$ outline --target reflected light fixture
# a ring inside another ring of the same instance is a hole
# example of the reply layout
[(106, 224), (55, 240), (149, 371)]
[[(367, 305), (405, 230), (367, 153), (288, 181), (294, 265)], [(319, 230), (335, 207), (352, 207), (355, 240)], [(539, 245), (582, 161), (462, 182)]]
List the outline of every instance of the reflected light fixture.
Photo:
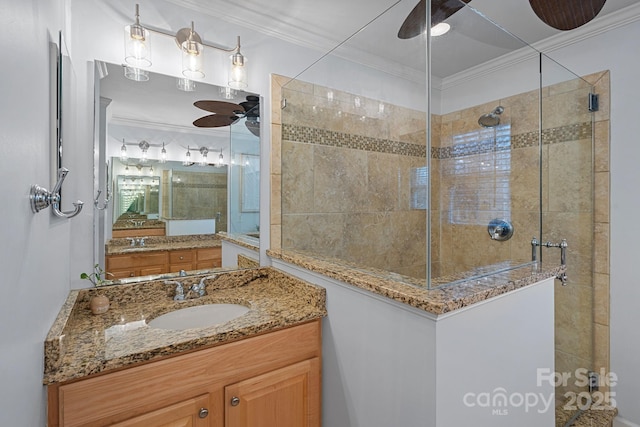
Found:
[(124, 74), (127, 79), (140, 82), (149, 81), (149, 71), (124, 65)]
[(151, 166), (149, 172), (149, 176), (153, 176), (154, 171), (153, 166)]
[(162, 145), (161, 154), (159, 161), (161, 163), (166, 163), (167, 161), (167, 153), (165, 148), (165, 144), (163, 141)]
[(232, 48), (224, 48), (203, 42), (200, 36), (195, 30), (193, 20), (190, 28), (182, 28), (176, 34), (155, 28), (143, 27), (139, 20), (139, 4), (136, 5), (135, 23), (125, 27), (125, 77), (137, 81), (145, 81), (149, 79), (148, 71), (140, 69), (151, 66), (151, 48), (149, 36), (151, 32), (174, 38), (181, 52), (182, 60), (182, 74), (187, 78), (182, 81), (177, 80), (177, 87), (182, 90), (191, 91), (195, 88), (191, 79), (202, 79), (205, 75), (203, 65), (204, 47), (224, 52), (230, 53), (230, 65), (228, 77), (228, 86), (235, 89), (242, 89), (248, 86), (247, 79), (246, 58), (240, 51), (240, 36), (237, 37), (237, 45)]
[(120, 159), (121, 161), (126, 162), (128, 158), (127, 151), (124, 138), (123, 137), (122, 144), (120, 151)]
[(450, 24), (449, 24), (445, 22), (440, 22), (431, 28), (430, 33), (432, 37), (435, 37), (443, 35), (447, 33), (451, 28)]
[(185, 77), (181, 78), (180, 77), (176, 78), (176, 87), (180, 90), (186, 92), (191, 92), (195, 91), (196, 86), (194, 81), (189, 79)]
[(183, 165), (188, 166), (192, 164), (193, 164), (191, 160), (190, 148), (188, 147), (186, 152), (184, 162), (183, 160)]
[(199, 164), (201, 166), (206, 166), (208, 163), (207, 157), (208, 151), (209, 151), (207, 147), (202, 147), (198, 150), (201, 154), (201, 160)]
[(218, 164), (217, 162), (216, 167), (222, 167), (224, 164), (224, 157), (221, 148), (218, 158)]
[(148, 142), (144, 140), (141, 140), (138, 145), (142, 151), (140, 161), (142, 163), (146, 163), (148, 160), (148, 150), (149, 146), (150, 146)]

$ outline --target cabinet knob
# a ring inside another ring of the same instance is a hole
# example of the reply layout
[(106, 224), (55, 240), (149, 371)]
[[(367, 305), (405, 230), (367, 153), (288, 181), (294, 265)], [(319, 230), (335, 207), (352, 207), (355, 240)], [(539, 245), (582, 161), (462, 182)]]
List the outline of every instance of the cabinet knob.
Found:
[(179, 259), (182, 260), (185, 258), (182, 256), (181, 255)]
[(202, 408), (199, 410), (198, 417), (202, 419), (207, 417), (209, 413), (208, 409), (204, 408)]
[(233, 397), (230, 402), (231, 406), (235, 406), (239, 405), (240, 401), (241, 400), (237, 397)]
[(134, 272), (130, 273), (130, 277), (134, 277), (134, 273), (132, 273)]

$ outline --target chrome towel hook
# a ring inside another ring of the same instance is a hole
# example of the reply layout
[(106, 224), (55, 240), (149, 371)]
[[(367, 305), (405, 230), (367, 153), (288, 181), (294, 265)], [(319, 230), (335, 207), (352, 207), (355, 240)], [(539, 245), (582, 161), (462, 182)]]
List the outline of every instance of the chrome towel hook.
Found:
[(59, 217), (64, 218), (71, 218), (77, 215), (81, 212), (84, 203), (79, 200), (73, 203), (75, 210), (64, 212), (60, 210), (60, 191), (64, 180), (69, 171), (67, 168), (61, 168), (58, 170), (57, 181), (52, 191), (50, 192), (45, 188), (35, 185), (32, 186), (30, 192), (30, 203), (32, 211), (36, 213), (50, 206), (51, 206), (54, 214)]
[(111, 195), (108, 186), (107, 189), (107, 193), (103, 204), (101, 208), (99, 205), (99, 198), (102, 192), (102, 190), (98, 190), (97, 193), (96, 197), (94, 200), (94, 207), (98, 210), (105, 210), (108, 206), (111, 199)]

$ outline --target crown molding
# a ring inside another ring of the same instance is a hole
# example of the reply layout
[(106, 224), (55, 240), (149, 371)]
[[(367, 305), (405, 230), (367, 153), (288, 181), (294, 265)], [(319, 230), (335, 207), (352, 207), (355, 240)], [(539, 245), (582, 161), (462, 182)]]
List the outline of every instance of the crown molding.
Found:
[[(442, 79), (441, 90), (445, 90), (518, 64), (536, 57), (540, 53), (546, 54), (634, 22), (640, 20), (640, 2), (595, 19), (583, 26), (568, 32), (563, 32), (510, 53)], [(224, 21), (247, 28), (284, 41), (324, 53), (329, 52), (341, 43), (348, 35), (341, 39), (336, 39), (336, 33), (326, 34), (310, 31), (308, 27), (296, 26), (274, 17), (239, 6), (221, 7), (214, 2), (204, 3), (200, 0), (166, 0), (171, 3), (188, 8), (196, 12), (214, 16)], [(424, 71), (404, 66), (400, 66), (376, 55), (343, 45), (335, 56), (418, 84), (425, 84)], [(286, 32), (279, 30), (278, 22), (285, 24)], [(243, 13), (236, 13), (240, 7)]]
[(513, 52), (471, 68), (443, 79), (441, 90), (445, 90), (494, 73), (513, 66), (536, 57), (541, 53), (546, 54), (580, 42), (607, 32), (627, 25), (640, 20), (640, 3), (636, 3), (592, 21), (583, 26), (568, 32), (560, 33)]
[(120, 116), (112, 116), (110, 120), (109, 124), (119, 126), (123, 126), (134, 127), (143, 129), (160, 130), (170, 132), (204, 136), (209, 137), (216, 136), (222, 138), (228, 138), (229, 131), (227, 127), (223, 128), (200, 128), (193, 126), (185, 126), (166, 123), (160, 123), (152, 121), (148, 121), (135, 118)]

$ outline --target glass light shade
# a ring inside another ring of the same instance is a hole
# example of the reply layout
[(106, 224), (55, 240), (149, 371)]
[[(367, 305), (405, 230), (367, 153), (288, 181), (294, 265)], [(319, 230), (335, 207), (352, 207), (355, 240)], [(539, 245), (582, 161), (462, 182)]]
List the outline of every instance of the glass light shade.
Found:
[(243, 55), (239, 52), (238, 52), (230, 56), (231, 61), (228, 82), (228, 86), (234, 89), (243, 89), (248, 86), (247, 79), (247, 73), (245, 65), (245, 59)]
[(124, 69), (124, 74), (126, 78), (135, 81), (143, 82), (149, 80), (149, 75), (148, 71), (133, 67), (125, 66)]
[(125, 52), (125, 62), (130, 65), (137, 68), (142, 67), (147, 67), (151, 66), (151, 51), (150, 34), (148, 30), (138, 24), (133, 24), (125, 27), (124, 30)]
[(195, 91), (196, 86), (194, 81), (191, 80), (185, 77), (183, 78), (176, 78), (176, 87), (180, 90), (187, 92), (190, 92)]
[(191, 154), (189, 149), (188, 147), (187, 153), (186, 151), (184, 162), (183, 160), (183, 165), (188, 165), (192, 164), (191, 159)]
[(203, 46), (195, 40), (187, 40), (182, 43), (182, 74), (189, 79), (202, 79), (205, 75), (203, 71)]
[(128, 159), (127, 150), (124, 142), (124, 140), (120, 150), (120, 158), (122, 161), (126, 161)]
[(161, 148), (161, 153), (159, 161), (161, 163), (166, 163), (167, 161), (167, 153), (163, 142), (162, 150)]

